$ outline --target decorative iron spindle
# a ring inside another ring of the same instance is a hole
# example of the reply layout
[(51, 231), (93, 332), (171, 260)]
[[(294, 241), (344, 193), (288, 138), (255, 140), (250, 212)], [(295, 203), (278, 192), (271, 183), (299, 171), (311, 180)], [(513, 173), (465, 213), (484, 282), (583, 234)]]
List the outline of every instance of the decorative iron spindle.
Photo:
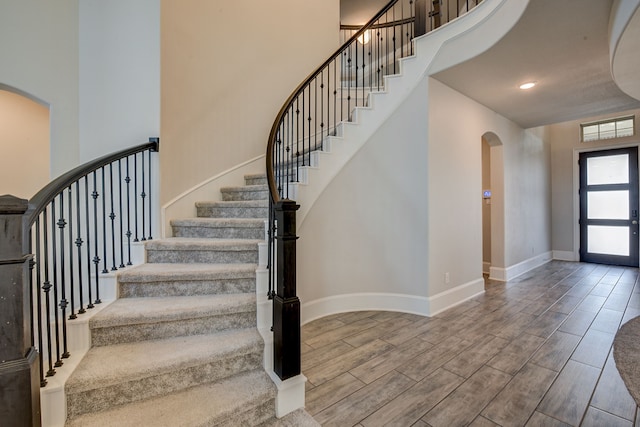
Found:
[[(106, 269), (106, 264), (112, 260), (115, 270), (120, 259), (120, 268), (124, 267), (124, 239), (127, 238), (129, 264), (131, 264), (131, 208), (131, 198), (144, 200), (147, 190), (149, 194), (142, 218), (136, 211), (135, 220), (145, 221), (149, 228), (142, 231), (152, 237), (151, 170), (152, 157), (146, 153), (157, 152), (159, 140), (153, 139), (149, 143), (101, 158), (66, 173), (39, 191), (29, 203), (23, 222), (28, 244), (24, 251), (36, 254), (28, 260), (29, 273), (28, 281), (30, 302), (29, 313), (30, 325), (24, 325), (24, 330), (31, 333), (29, 340), (40, 352), (39, 364), (40, 386), (44, 387), (47, 383), (46, 377), (55, 375), (58, 367), (62, 366), (64, 359), (70, 357), (71, 337), (68, 333), (67, 322), (75, 320), (89, 308), (100, 303), (100, 276)], [(143, 167), (140, 178), (145, 180), (141, 196), (130, 191), (129, 158), (136, 162), (137, 154), (141, 154), (142, 164), (148, 159), (150, 168)], [(127, 161), (126, 196), (122, 183), (122, 159)], [(127, 201), (127, 233), (124, 232), (124, 197)], [(117, 161), (118, 171), (118, 185), (114, 185), (114, 165)], [(100, 254), (104, 256), (105, 262), (101, 273)], [(111, 250), (110, 260), (107, 260), (109, 246)], [(111, 228), (105, 224), (111, 219)]]
[[(111, 271), (117, 271), (116, 262), (116, 232), (115, 221), (116, 217), (114, 205), (113, 170), (113, 162), (109, 166), (110, 192), (110, 205), (111, 211), (109, 216), (111, 223), (111, 237), (112, 259), (112, 266)], [(106, 233), (104, 239), (106, 242)]]
[(145, 200), (146, 196), (145, 189), (145, 161), (144, 154), (141, 154), (142, 163), (141, 164), (141, 188), (142, 190), (140, 195), (141, 199), (142, 216), (141, 220), (142, 220), (141, 230), (142, 228), (142, 236), (141, 241), (146, 241), (145, 232)]
[[(94, 256), (93, 261), (95, 268), (95, 292), (96, 298), (93, 304), (97, 304), (101, 303), (99, 296), (99, 264), (101, 260), (99, 256), (99, 233), (97, 225), (94, 229)], [(92, 194), (92, 197), (94, 201), (93, 205), (94, 221), (95, 226), (98, 224), (98, 200), (99, 194), (97, 190), (97, 172), (93, 171), (93, 186), (94, 190)], [(105, 266), (102, 273), (108, 273)], [(103, 230), (106, 226), (103, 220)], [(106, 257), (106, 248), (104, 251)], [(103, 202), (101, 206), (105, 206)]]
[(120, 263), (119, 268), (125, 268), (124, 259), (124, 242), (123, 235), (124, 237), (123, 226), (123, 210), (122, 193), (123, 195), (122, 186), (122, 163), (120, 158), (118, 161), (118, 194), (119, 216), (120, 219), (119, 224), (119, 228), (120, 258)]
[(78, 289), (79, 305), (78, 314), (85, 314), (84, 303), (83, 276), (82, 250), (83, 242), (81, 235), (81, 219), (80, 196), (80, 179), (76, 183), (76, 207), (77, 237), (75, 241), (75, 244), (77, 248), (78, 272)]
[[(62, 339), (62, 353), (61, 358), (69, 358), (67, 335), (66, 320), (66, 310), (68, 303), (66, 296), (66, 271), (65, 254), (66, 250), (65, 245), (65, 228), (67, 224), (64, 218), (64, 191), (62, 191), (59, 196), (60, 204), (59, 210), (60, 216), (57, 222), (60, 232), (60, 282), (61, 298), (59, 304), (61, 313)], [(58, 321), (56, 317), (56, 325)]]
[[(41, 238), (40, 227), (41, 229), (40, 216), (38, 216), (35, 222), (35, 259), (37, 263), (36, 274), (36, 305), (35, 310), (37, 314), (37, 323), (38, 349), (41, 354), (39, 360), (40, 386), (42, 387), (46, 386), (47, 382), (44, 371), (44, 357), (42, 356), (44, 352), (43, 342), (42, 301), (42, 297), (41, 293), (42, 289), (42, 275)], [(48, 304), (46, 312), (48, 314)]]
[(49, 277), (49, 247), (48, 218), (47, 209), (45, 208), (42, 213), (43, 217), (43, 239), (44, 253), (43, 257), (44, 261), (44, 282), (42, 288), (45, 295), (45, 317), (47, 341), (47, 348), (48, 370), (45, 376), (53, 376), (56, 372), (53, 366), (52, 337), (52, 329), (50, 311), (51, 302), (50, 301), (51, 296), (50, 293), (52, 286)]
[[(88, 295), (88, 301), (87, 308), (90, 309), (94, 308), (92, 293), (91, 282), (92, 284), (91, 275), (91, 264), (96, 260), (91, 258), (91, 241), (90, 237), (91, 235), (89, 205), (90, 205), (89, 198), (89, 180), (88, 175), (84, 177), (85, 179), (85, 211), (86, 227), (87, 249), (86, 253), (87, 255), (87, 273)], [(92, 194), (92, 198), (97, 198), (97, 192), (94, 196), (95, 190)], [(94, 243), (94, 248), (98, 245)], [(96, 250), (96, 257), (97, 255), (97, 248)]]
[(54, 364), (55, 367), (59, 367), (63, 365), (61, 358), (59, 324), (59, 317), (58, 310), (54, 309), (58, 299), (58, 283), (57, 266), (58, 262), (57, 251), (57, 240), (55, 230), (56, 225), (55, 216), (55, 197), (51, 203), (51, 229), (52, 251), (53, 270), (52, 271), (53, 284), (54, 316), (54, 332), (55, 338), (56, 360)]
[(127, 238), (128, 261), (126, 265), (132, 265), (131, 256), (131, 238), (132, 234), (131, 229), (131, 214), (130, 199), (131, 201), (130, 192), (130, 186), (131, 182), (129, 164), (129, 155), (126, 159), (126, 176), (125, 180), (126, 184), (127, 216), (127, 231), (125, 234)]

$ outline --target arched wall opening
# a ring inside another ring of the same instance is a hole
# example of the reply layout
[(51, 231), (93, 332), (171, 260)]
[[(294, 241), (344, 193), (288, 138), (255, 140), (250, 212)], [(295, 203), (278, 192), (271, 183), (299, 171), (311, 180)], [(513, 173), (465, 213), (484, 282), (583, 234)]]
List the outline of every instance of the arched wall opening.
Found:
[(482, 199), (482, 229), (483, 251), (483, 274), (487, 274), (491, 278), (495, 278), (495, 274), (492, 274), (492, 270), (505, 268), (504, 216), (504, 177), (503, 144), (499, 137), (493, 132), (487, 132), (481, 136), (482, 152), (482, 186), (483, 190)]
[(0, 84), (0, 149), (2, 153), (0, 157), (0, 195), (9, 194), (22, 198), (29, 199), (50, 181), (50, 113), (49, 106), (39, 99), (12, 87)]

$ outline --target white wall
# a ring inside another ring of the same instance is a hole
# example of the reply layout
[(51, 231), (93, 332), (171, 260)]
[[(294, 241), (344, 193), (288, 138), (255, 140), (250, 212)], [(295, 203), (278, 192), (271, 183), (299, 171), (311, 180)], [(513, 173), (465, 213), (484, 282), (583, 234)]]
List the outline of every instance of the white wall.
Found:
[(48, 107), (20, 95), (0, 89), (0, 195), (9, 194), (22, 198), (29, 199), (41, 188), (48, 183), (50, 177), (49, 152), (49, 111)]
[[(492, 235), (492, 267), (506, 269), (551, 251), (550, 203), (550, 154), (548, 142), (540, 130), (524, 130), (514, 123), (439, 82), (431, 78), (429, 85), (429, 167), (430, 231), (429, 276), (430, 294), (437, 294), (482, 278), (482, 186), (481, 137), (486, 132), (493, 132), (501, 141), (501, 156), (492, 154), (492, 170), (503, 169), (503, 182), (492, 179)], [(450, 284), (446, 284), (444, 278), (446, 272), (450, 272)], [(494, 238), (500, 234), (501, 227), (504, 239)]]
[(77, 165), (79, 159), (78, 138), (78, 0), (61, 0), (53, 2), (46, 0), (0, 0), (0, 83), (0, 87), (4, 86), (24, 92), (50, 106), (51, 134), (51, 176), (54, 177)]
[[(552, 189), (552, 247), (561, 259), (578, 260), (579, 240), (578, 220), (579, 216), (579, 203), (577, 191), (578, 187), (578, 171), (577, 156), (580, 151), (591, 151), (640, 144), (637, 128), (640, 115), (640, 110), (632, 110), (609, 115), (592, 117), (550, 125), (548, 129), (551, 141)], [(580, 124), (622, 116), (636, 115), (636, 136), (584, 143), (580, 143)]]
[(298, 277), (299, 294), (303, 304), (305, 321), (332, 311), (381, 308), (432, 314), (482, 291), (482, 135), (492, 131), (502, 144), (492, 156), (493, 168), (503, 168), (503, 178), (499, 173), (492, 187), (494, 198), (493, 213), (502, 230), (497, 233), (498, 238), (495, 263), (504, 269), (550, 252), (550, 167), (549, 146), (540, 130), (526, 131), (503, 117), (435, 80), (425, 77), (403, 103), (325, 189), (299, 226)]
[(275, 0), (266, 2), (214, 1), (192, 0), (176, 1), (162, 0), (162, 82), (162, 140), (161, 157), (162, 179), (162, 203), (166, 203), (185, 191), (226, 170), (265, 153), (270, 128), (280, 107), (299, 83), (337, 49), (339, 37), (339, 0), (315, 2), (290, 0)]
[(80, 104), (79, 123), (80, 145), (80, 160), (84, 162), (127, 147), (147, 142), (149, 137), (159, 136), (160, 126), (160, 0), (81, 0), (79, 8), (79, 26), (80, 30), (79, 49), (79, 82)]
[(327, 314), (326, 310), (338, 311), (355, 309), (359, 303), (370, 309), (395, 307), (400, 310), (424, 313), (426, 309), (428, 263), (428, 251), (427, 136), (427, 87), (424, 81), (338, 174), (316, 201), (298, 229), (298, 283), (299, 295), (304, 308), (305, 321), (317, 316)]

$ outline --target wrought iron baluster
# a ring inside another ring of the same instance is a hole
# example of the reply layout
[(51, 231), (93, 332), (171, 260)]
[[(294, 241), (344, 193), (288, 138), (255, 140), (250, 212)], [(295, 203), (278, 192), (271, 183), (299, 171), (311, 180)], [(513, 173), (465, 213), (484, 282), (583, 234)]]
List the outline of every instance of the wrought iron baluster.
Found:
[[(75, 241), (75, 244), (77, 248), (78, 270), (78, 279), (79, 301), (79, 307), (78, 314), (82, 314), (85, 313), (84, 304), (83, 276), (82, 261), (82, 249), (83, 241), (81, 237), (81, 215), (80, 192), (80, 179), (76, 183), (76, 207), (77, 237)], [(88, 204), (88, 199), (84, 201)], [(90, 266), (89, 262), (86, 266)]]
[[(101, 201), (102, 211), (102, 232), (103, 266), (102, 273), (104, 274), (108, 273), (107, 262), (108, 257), (107, 254), (107, 241), (106, 220), (107, 216), (106, 211), (106, 197), (107, 195), (105, 189), (105, 169), (103, 166), (101, 169), (101, 185), (102, 197)], [(96, 226), (98, 224), (96, 218)]]
[(126, 184), (126, 194), (127, 206), (126, 210), (127, 214), (127, 233), (126, 231), (128, 254), (128, 260), (127, 265), (132, 265), (131, 256), (131, 238), (132, 234), (131, 229), (131, 209), (130, 202), (131, 198), (130, 193), (130, 188), (131, 180), (130, 175), (129, 160), (131, 156), (127, 156), (126, 161), (126, 176), (125, 180)]
[[(91, 258), (91, 240), (90, 238), (91, 234), (90, 230), (89, 195), (89, 180), (88, 176), (85, 176), (85, 210), (86, 228), (87, 250), (87, 273), (88, 295), (88, 301), (87, 308), (89, 309), (94, 308), (91, 285), (91, 264), (97, 262)], [(94, 199), (97, 198), (97, 194), (95, 191), (91, 194)], [(95, 171), (94, 173), (94, 188), (95, 186)], [(97, 249), (95, 255), (97, 258)], [(94, 243), (94, 247), (98, 245)], [(96, 279), (97, 281), (97, 274)]]
[(149, 231), (148, 235), (147, 240), (152, 240), (152, 203), (152, 192), (151, 188), (152, 182), (152, 167), (151, 154), (151, 150), (147, 150), (148, 158), (149, 169), (148, 188), (148, 195), (149, 217)]
[(56, 361), (54, 364), (55, 367), (59, 367), (63, 365), (61, 359), (59, 329), (59, 315), (56, 306), (58, 299), (57, 261), (58, 260), (57, 253), (57, 240), (55, 231), (56, 227), (55, 214), (56, 210), (55, 205), (55, 197), (51, 203), (51, 229), (52, 251), (53, 270), (52, 271), (53, 284), (54, 316), (54, 328), (56, 355)]
[[(31, 230), (35, 227), (35, 244), (36, 248), (35, 253), (36, 267), (36, 280), (37, 322), (38, 344), (38, 350), (41, 356), (39, 358), (40, 384), (41, 387), (46, 386), (47, 382), (44, 371), (44, 358), (42, 318), (42, 297), (41, 293), (42, 289), (42, 277), (41, 246), (42, 242), (40, 228), (41, 230), (40, 217), (39, 215), (36, 219), (34, 227)], [(47, 262), (45, 256), (45, 263)]]
[(144, 153), (141, 153), (141, 188), (142, 190), (140, 195), (141, 199), (141, 204), (142, 212), (141, 219), (142, 223), (141, 226), (142, 232), (142, 236), (141, 241), (146, 241), (145, 232), (145, 200), (146, 196), (145, 189), (145, 162)]
[(57, 224), (60, 230), (60, 282), (61, 298), (59, 303), (59, 307), (61, 311), (62, 333), (62, 340), (63, 352), (61, 356), (63, 358), (69, 358), (67, 337), (66, 316), (66, 308), (68, 304), (68, 300), (66, 298), (66, 284), (65, 243), (65, 228), (67, 224), (66, 220), (64, 218), (64, 191), (59, 194), (60, 205), (59, 210), (59, 217)]
[(122, 163), (121, 159), (118, 159), (118, 193), (119, 215), (119, 232), (120, 254), (120, 263), (119, 268), (125, 268), (124, 259), (124, 248), (123, 244), (124, 240), (123, 235), (124, 237), (123, 222), (124, 224), (122, 193), (123, 195), (122, 186)]
[(138, 177), (137, 166), (138, 162), (137, 158), (138, 156), (136, 152), (133, 159), (134, 167), (134, 229), (135, 227), (134, 243), (139, 241), (138, 225), (139, 221), (138, 216), (138, 201), (137, 197), (138, 185)]
[(72, 186), (68, 186), (68, 213), (69, 225), (68, 229), (69, 245), (69, 273), (70, 307), (71, 313), (69, 317), (70, 321), (77, 318), (75, 312), (75, 277), (73, 249), (74, 244), (73, 235), (73, 206), (72, 199), (73, 201)]
[[(116, 260), (115, 223), (116, 216), (114, 207), (113, 180), (113, 163), (109, 164), (110, 198), (110, 211), (109, 217), (111, 221), (111, 238), (112, 260), (112, 266), (111, 271), (117, 271)], [(106, 243), (106, 233), (104, 237)], [(103, 168), (103, 173), (107, 173), (106, 172)], [(106, 224), (106, 218), (105, 221)]]
[[(98, 200), (99, 194), (97, 190), (97, 172), (94, 170), (93, 175), (94, 192), (93, 190), (92, 196), (94, 201), (94, 207), (93, 211), (94, 215), (94, 255), (93, 262), (95, 266), (95, 290), (96, 298), (94, 302), (96, 304), (101, 303), (99, 296), (99, 269), (100, 257), (98, 256), (99, 252), (98, 223)], [(102, 204), (104, 208), (104, 203), (102, 203)], [(104, 220), (103, 222), (103, 228), (104, 226)]]

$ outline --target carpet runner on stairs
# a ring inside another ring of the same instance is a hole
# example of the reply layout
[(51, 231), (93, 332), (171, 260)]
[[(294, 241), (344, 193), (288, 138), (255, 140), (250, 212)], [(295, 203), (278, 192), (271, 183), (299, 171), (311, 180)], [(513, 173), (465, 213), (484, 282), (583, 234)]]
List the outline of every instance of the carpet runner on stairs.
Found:
[(222, 201), (197, 203), (198, 218), (171, 221), (175, 238), (146, 242), (147, 263), (118, 275), (119, 298), (90, 320), (92, 347), (66, 383), (67, 426), (193, 426), (222, 425), (307, 426), (318, 425), (306, 412), (299, 410), (279, 420), (275, 418), (276, 387), (262, 367), (264, 343), (256, 328), (256, 270), (259, 262), (258, 245), (265, 237), (265, 222), (268, 212), (268, 192), (264, 175), (245, 176), (246, 186), (222, 188)]

